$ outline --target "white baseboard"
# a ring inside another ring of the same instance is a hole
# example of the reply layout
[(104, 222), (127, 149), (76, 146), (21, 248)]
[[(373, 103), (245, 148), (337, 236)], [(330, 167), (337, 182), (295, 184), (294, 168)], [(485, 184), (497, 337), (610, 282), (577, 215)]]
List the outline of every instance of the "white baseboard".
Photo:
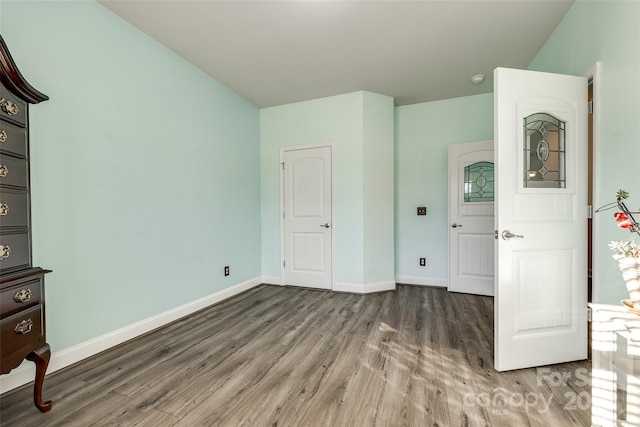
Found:
[(338, 292), (342, 292), (357, 293), (362, 294), (386, 291), (394, 290), (396, 289), (396, 285), (394, 281), (384, 281), (386, 282), (363, 283), (355, 283), (337, 282), (332, 290)]
[[(57, 371), (103, 351), (191, 314), (202, 309), (248, 290), (261, 284), (263, 278), (260, 277), (235, 285), (210, 295), (159, 314), (124, 327), (61, 351), (52, 353), (49, 365), (47, 369), (47, 374)], [(35, 376), (35, 365), (30, 362), (26, 362), (8, 374), (1, 376), (0, 389), (1, 394), (33, 381)]]
[(281, 280), (280, 276), (262, 276), (262, 283), (266, 284), (275, 285), (281, 285)]
[[(363, 284), (361, 283), (355, 283), (337, 282), (331, 291), (363, 294), (393, 290), (395, 290), (395, 282), (391, 281), (386, 282), (379, 282)], [(262, 283), (273, 285), (281, 285), (281, 278), (278, 276), (262, 276)]]
[(413, 276), (396, 276), (396, 282), (399, 284), (417, 285), (422, 286), (441, 287), (448, 288), (448, 282), (446, 279), (434, 278), (423, 277)]

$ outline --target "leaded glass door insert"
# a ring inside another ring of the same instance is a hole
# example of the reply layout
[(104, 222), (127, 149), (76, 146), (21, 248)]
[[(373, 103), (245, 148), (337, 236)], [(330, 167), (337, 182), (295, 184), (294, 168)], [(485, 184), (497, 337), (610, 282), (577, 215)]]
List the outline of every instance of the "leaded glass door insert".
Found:
[(547, 113), (536, 113), (524, 118), (524, 133), (525, 137), (524, 146), (524, 187), (535, 188), (565, 188), (566, 184), (565, 171), (565, 122)]
[(494, 164), (491, 162), (477, 162), (464, 167), (464, 202), (490, 202), (494, 201)]

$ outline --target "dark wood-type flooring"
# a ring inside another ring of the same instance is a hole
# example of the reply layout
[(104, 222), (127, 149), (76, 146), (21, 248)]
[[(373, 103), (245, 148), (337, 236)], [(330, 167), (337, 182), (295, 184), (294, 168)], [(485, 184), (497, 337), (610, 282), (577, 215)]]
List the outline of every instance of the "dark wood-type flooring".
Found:
[[(0, 425), (5, 426), (303, 426), (526, 426), (590, 426), (590, 409), (580, 410), (572, 398), (591, 389), (574, 380), (577, 369), (591, 371), (589, 361), (550, 366), (545, 379), (540, 379), (536, 368), (502, 373), (493, 370), (493, 298), (448, 293), (445, 289), (399, 285), (397, 291), (367, 295), (357, 295), (263, 285), (53, 374), (45, 379), (43, 398), (54, 400), (52, 411), (42, 414), (33, 406), (31, 384), (5, 394), (0, 399)], [(565, 385), (548, 380), (561, 377), (570, 378)]]

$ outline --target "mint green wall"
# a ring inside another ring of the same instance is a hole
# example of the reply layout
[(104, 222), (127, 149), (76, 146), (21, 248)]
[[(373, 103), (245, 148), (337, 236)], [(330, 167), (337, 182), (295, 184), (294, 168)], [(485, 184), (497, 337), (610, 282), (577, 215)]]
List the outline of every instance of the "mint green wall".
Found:
[[(28, 81), (52, 99), (31, 109), (34, 263), (55, 270), (47, 278), (48, 335), (55, 352), (257, 276), (280, 277), (279, 165), (280, 146), (331, 143), (335, 144), (336, 211), (336, 281), (351, 283), (392, 280), (394, 251), (396, 276), (447, 282), (447, 145), (493, 138), (493, 93), (395, 108), (395, 154), (388, 141), (393, 139), (393, 101), (385, 96), (361, 92), (259, 110), (98, 4), (90, 1), (4, 1), (0, 2), (0, 30)], [(631, 207), (640, 207), (640, 83), (640, 2), (577, 1), (529, 67), (536, 70), (582, 75), (597, 61), (602, 61), (602, 110), (597, 185), (600, 196), (595, 205), (609, 202), (619, 187), (632, 192)], [(596, 300), (617, 303), (626, 293), (606, 246), (609, 240), (628, 238), (606, 215), (596, 230), (601, 247), (596, 272)], [(416, 206), (427, 205), (428, 216), (416, 217)], [(223, 265), (231, 265), (232, 276), (225, 279), (221, 273)], [(417, 266), (419, 257), (427, 257), (427, 268)], [(395, 249), (386, 243), (393, 240), (392, 220), (395, 224)], [(23, 22), (30, 22), (30, 31), (24, 31)]]
[[(368, 280), (378, 281), (393, 280), (393, 263), (385, 260), (379, 268), (365, 271), (367, 266), (384, 254), (393, 254), (393, 238), (389, 232), (393, 226), (393, 203), (389, 195), (393, 166), (392, 157), (386, 157), (387, 166), (379, 172), (386, 185), (382, 188), (383, 197), (375, 199), (364, 189), (374, 188), (377, 181), (367, 182), (374, 171), (369, 168), (384, 159), (383, 153), (365, 156), (365, 148), (370, 142), (373, 146), (380, 145), (381, 138), (386, 138), (387, 149), (384, 153), (392, 155), (393, 139), (393, 102), (391, 98), (364, 92), (348, 94), (262, 109), (260, 113), (262, 196), (262, 275), (273, 278), (280, 278), (280, 148), (289, 146), (334, 143), (334, 160), (336, 216), (333, 223), (336, 237), (335, 282), (363, 284)], [(381, 245), (387, 242), (387, 248), (365, 250), (365, 235), (368, 231), (365, 208), (381, 208), (380, 217), (370, 219), (374, 225), (384, 217), (389, 223), (379, 241), (373, 240), (368, 243)], [(365, 132), (365, 115), (368, 121), (381, 120), (372, 130), (382, 129), (382, 136), (372, 136), (369, 131)]]
[[(533, 70), (553, 72), (576, 75), (585, 75), (598, 61), (602, 61), (599, 146), (595, 180), (596, 190), (595, 207), (614, 201), (616, 190), (623, 188), (630, 192), (631, 196), (628, 206), (634, 209), (640, 207), (640, 1), (588, 1), (578, 0), (528, 67)], [(617, 303), (628, 295), (616, 265), (612, 259), (607, 244), (612, 240), (630, 239), (634, 236), (617, 228), (612, 216), (613, 210), (596, 215), (596, 233), (598, 257), (594, 261), (594, 300), (603, 303)]]
[(394, 226), (394, 113), (394, 102), (392, 98), (364, 91), (363, 96), (363, 181), (364, 214), (363, 218), (364, 240), (364, 283), (373, 283), (387, 281), (395, 282), (395, 264), (394, 249), (395, 245)]
[[(93, 1), (2, 2), (1, 32), (24, 76), (52, 99), (31, 108), (31, 133), (34, 264), (54, 270), (46, 279), (48, 338), (54, 352), (61, 350), (261, 275), (260, 254), (259, 114), (258, 109)], [(231, 266), (231, 276), (223, 278), (224, 265)]]
[[(401, 282), (403, 278), (410, 278), (412, 282), (422, 283), (445, 284), (448, 279), (448, 194), (448, 148), (450, 144), (493, 139), (493, 93), (439, 101), (396, 107), (396, 274)], [(427, 206), (428, 216), (416, 216), (417, 206)], [(426, 257), (427, 267), (419, 267), (419, 257)]]
[(336, 216), (333, 223), (336, 236), (336, 258), (335, 275), (338, 281), (362, 282), (363, 251), (361, 242), (363, 238), (362, 219), (363, 210), (362, 179), (362, 93), (353, 93), (338, 96), (268, 108), (260, 110), (262, 210), (262, 271), (264, 276), (280, 277), (280, 147), (313, 144), (335, 144), (334, 165)]

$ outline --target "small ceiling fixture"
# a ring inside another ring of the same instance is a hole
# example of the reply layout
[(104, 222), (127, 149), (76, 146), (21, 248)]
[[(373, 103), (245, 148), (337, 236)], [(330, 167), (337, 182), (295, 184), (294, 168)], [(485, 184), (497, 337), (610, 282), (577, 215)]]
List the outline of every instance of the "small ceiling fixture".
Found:
[(485, 75), (483, 74), (476, 74), (478, 75), (474, 75), (471, 79), (472, 82), (477, 85), (478, 84), (482, 83), (484, 81)]

